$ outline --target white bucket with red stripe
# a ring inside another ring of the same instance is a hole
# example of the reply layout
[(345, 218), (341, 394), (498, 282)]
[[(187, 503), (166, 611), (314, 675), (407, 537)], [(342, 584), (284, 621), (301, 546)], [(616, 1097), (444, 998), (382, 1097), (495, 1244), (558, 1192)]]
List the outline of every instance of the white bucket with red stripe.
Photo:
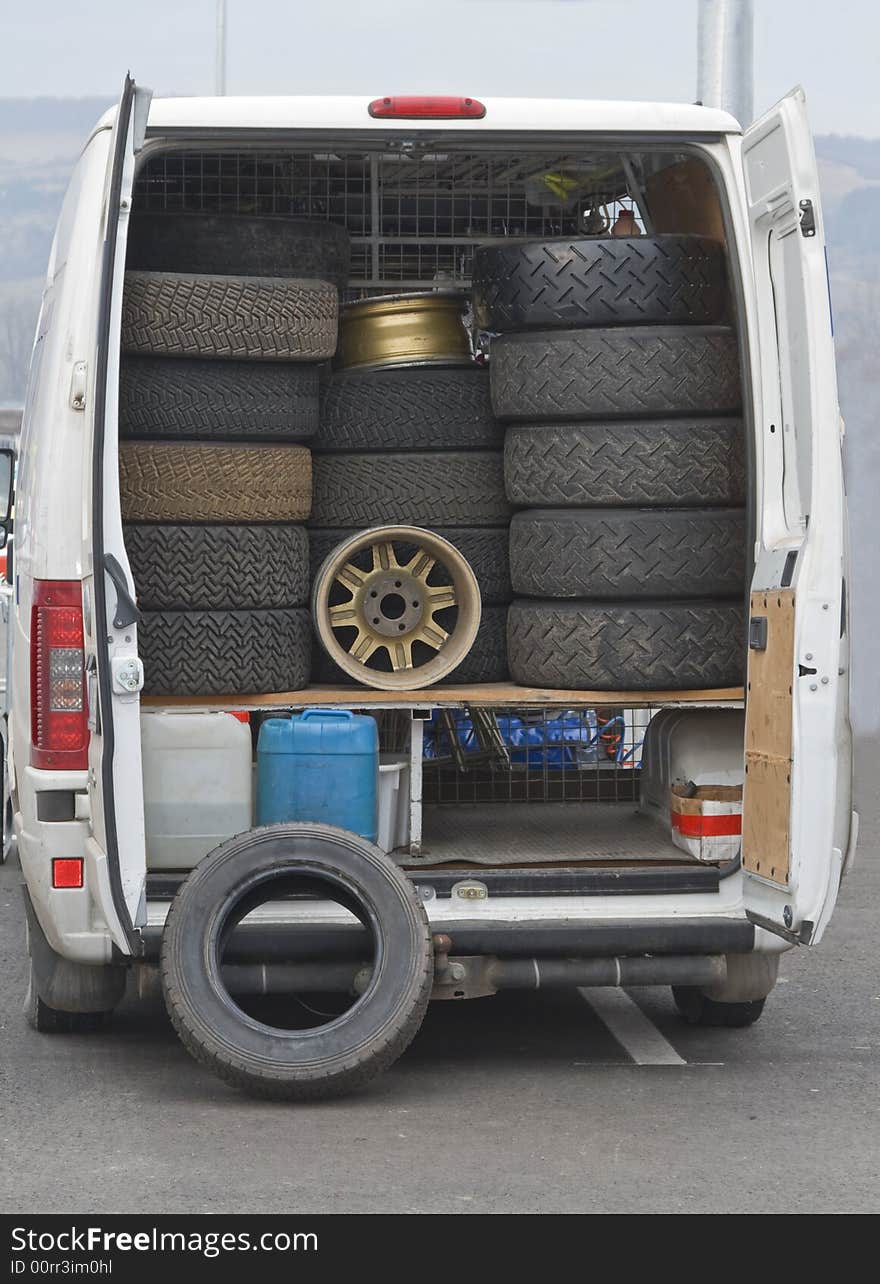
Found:
[(742, 828), (742, 786), (712, 785), (690, 786), (672, 785), (670, 812), (673, 844), (702, 862), (723, 862), (734, 858), (740, 853)]

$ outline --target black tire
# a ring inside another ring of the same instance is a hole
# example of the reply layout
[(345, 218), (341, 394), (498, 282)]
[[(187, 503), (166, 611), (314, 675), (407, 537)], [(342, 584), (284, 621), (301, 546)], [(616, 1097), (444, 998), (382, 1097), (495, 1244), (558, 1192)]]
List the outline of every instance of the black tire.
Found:
[(149, 611), (228, 610), (302, 606), (309, 601), (309, 542), (305, 527), (293, 525), (132, 525), (124, 526), (124, 536), (140, 609)]
[(508, 609), (507, 605), (484, 608), (476, 638), (471, 650), (458, 667), (436, 685), (469, 685), (508, 682), (510, 676), (508, 667), (506, 631)]
[(733, 602), (660, 602), (618, 603), (517, 600), (512, 603), (508, 618), (508, 659), (513, 680), (521, 685), (569, 690), (654, 691), (735, 687), (742, 684), (745, 648), (745, 618), (742, 604)]
[(337, 344), (338, 296), (335, 287), (320, 281), (282, 278), (126, 272), (123, 302), (121, 340), (123, 352), (185, 357), (314, 362), (333, 356)]
[(211, 362), (198, 359), (126, 356), (121, 360), (119, 420), (121, 436), (131, 438), (260, 439), (270, 441), (309, 442), (318, 430), (319, 390), (319, 368), (316, 364), (287, 362)]
[(404, 368), (334, 374), (323, 390), (319, 432), (315, 445), (321, 451), (481, 450), (502, 448), (504, 429), (492, 415), (488, 369), (474, 365), (457, 368)]
[[(430, 527), (434, 532), (454, 545), (468, 561), (478, 581), (483, 606), (509, 602), (512, 595), (510, 579), (508, 548), (508, 526), (500, 527), (468, 528), (446, 527)], [(356, 533), (355, 528), (311, 530), (309, 535), (311, 575), (313, 580), (324, 559), (345, 539)], [(438, 584), (447, 582), (439, 565), (429, 575), (428, 584)], [(371, 559), (367, 553), (354, 557), (355, 564), (364, 569), (371, 569)], [(414, 546), (401, 545), (397, 548), (399, 560), (405, 559), (415, 551)]]
[(473, 275), (474, 316), (479, 327), (490, 331), (648, 324), (709, 324), (722, 318), (726, 302), (724, 249), (718, 242), (692, 235), (664, 235), (627, 238), (600, 237), (500, 243), (479, 247), (475, 253)]
[(52, 1008), (41, 999), (30, 984), (25, 999), (25, 1017), (28, 1024), (38, 1033), (49, 1034), (87, 1034), (96, 1033), (106, 1027), (113, 1012), (68, 1012)]
[(312, 527), (366, 527), (382, 524), (413, 524), (426, 527), (443, 526), (497, 526), (506, 523), (511, 512), (504, 493), (502, 452), (339, 454), (313, 458), (314, 485), (311, 523)]
[(508, 428), (505, 441), (505, 482), (508, 499), (516, 505), (565, 507), (582, 505), (695, 506), (745, 504), (746, 488), (743, 423), (739, 418), (704, 418), (696, 419), (529, 424), (514, 424)]
[[(471, 650), (458, 667), (438, 682), (435, 686), (504, 682), (509, 680), (507, 660), (506, 629), (507, 605), (483, 607), (478, 633)], [(352, 679), (339, 668), (316, 639), (314, 646), (314, 680), (325, 685), (352, 687)], [(419, 689), (418, 677), (413, 676), (413, 689)]]
[[(186, 1049), (202, 1064), (236, 1088), (264, 1098), (306, 1100), (331, 1097), (358, 1090), (397, 1059), (413, 1039), (423, 1019), (434, 979), (430, 927), (414, 885), (377, 847), (350, 833), (319, 824), (279, 824), (258, 829), (229, 840), (199, 863), (180, 888), (171, 905), (163, 933), (160, 962), (163, 991), (170, 1018)], [(332, 882), (339, 898), (369, 926), (375, 943), (376, 966), (368, 989), (345, 1013), (324, 1025), (307, 1030), (284, 1030), (262, 1024), (241, 1011), (223, 986), (219, 967), (207, 966), (205, 960), (217, 958), (223, 925), (238, 910), (272, 887), (297, 886), (296, 877)]]
[(146, 213), (132, 216), (128, 238), (127, 267), (134, 270), (253, 276), (313, 278), (332, 282), (341, 288), (347, 284), (350, 266), (350, 240), (344, 228), (332, 223), (279, 216), (249, 216), (196, 213)]
[(167, 695), (240, 695), (301, 690), (308, 685), (310, 674), (311, 642), (310, 614), (305, 608), (255, 610), (143, 612), (138, 625), (138, 648), (145, 667), (145, 693)]
[(514, 515), (510, 529), (511, 577), (515, 594), (539, 598), (660, 599), (743, 596), (745, 585), (745, 511), (741, 509), (578, 509), (531, 509)]
[(640, 328), (590, 329), (501, 335), (492, 342), (490, 366), (492, 401), (495, 414), (502, 419), (534, 421), (734, 413), (741, 405), (741, 389), (736, 337), (725, 327), (645, 327)]
[(693, 987), (672, 987), (673, 998), (678, 1012), (688, 1024), (709, 1027), (743, 1028), (752, 1025), (760, 1018), (765, 1006), (765, 999), (741, 1002), (720, 1002), (706, 997)]

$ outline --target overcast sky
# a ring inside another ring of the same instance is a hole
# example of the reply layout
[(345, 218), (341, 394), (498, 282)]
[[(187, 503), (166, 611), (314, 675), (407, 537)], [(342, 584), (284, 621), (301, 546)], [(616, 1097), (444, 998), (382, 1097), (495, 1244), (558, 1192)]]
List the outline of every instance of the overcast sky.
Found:
[[(430, 91), (496, 95), (692, 100), (695, 96), (696, 0), (229, 0), (229, 93), (390, 93)], [(35, 0), (0, 0), (1, 96), (117, 94), (125, 69), (159, 93), (199, 94), (213, 92), (215, 0)], [(799, 81), (807, 89), (815, 131), (880, 136), (879, 86), (880, 8), (876, 0), (756, 0), (756, 109), (762, 110)]]

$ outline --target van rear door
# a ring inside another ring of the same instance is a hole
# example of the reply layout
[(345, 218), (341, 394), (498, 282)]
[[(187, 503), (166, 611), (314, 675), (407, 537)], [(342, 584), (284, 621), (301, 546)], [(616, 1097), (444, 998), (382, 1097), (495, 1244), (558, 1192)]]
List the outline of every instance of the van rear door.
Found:
[(120, 947), (136, 949), (136, 929), (145, 915), (145, 860), (138, 693), (143, 682), (137, 651), (136, 615), (131, 575), (123, 543), (118, 480), (118, 428), (119, 342), (126, 242), (136, 155), (142, 144), (151, 94), (126, 77), (113, 131), (106, 182), (96, 353), (91, 488), (83, 529), (86, 575), (84, 587), (86, 646), (90, 728), (89, 789), (92, 829), (89, 857), (94, 873), (92, 886), (113, 901), (102, 908)]
[(848, 559), (840, 429), (830, 303), (817, 169), (803, 91), (797, 88), (744, 133), (742, 154), (757, 292), (761, 401), (758, 411), (756, 569), (751, 591), (743, 832), (744, 899), (750, 917), (779, 934), (811, 944), (819, 940), (833, 908), (851, 835), (851, 741), (849, 723)]

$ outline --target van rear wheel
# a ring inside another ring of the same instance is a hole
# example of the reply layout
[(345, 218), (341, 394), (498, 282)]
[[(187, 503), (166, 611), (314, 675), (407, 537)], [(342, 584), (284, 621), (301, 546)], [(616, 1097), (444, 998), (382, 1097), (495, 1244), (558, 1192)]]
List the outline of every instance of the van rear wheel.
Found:
[(51, 1007), (38, 994), (34, 978), (33, 964), (31, 964), (24, 1006), (25, 1017), (29, 1025), (39, 1033), (57, 1034), (72, 1033), (93, 1033), (101, 1029), (108, 1023), (112, 1010), (95, 1012), (70, 1012)]
[(722, 1002), (708, 998), (698, 990), (692, 987), (672, 987), (673, 998), (678, 1012), (688, 1024), (709, 1027), (743, 1028), (754, 1024), (760, 1017), (764, 1009), (766, 999), (738, 1002)]

